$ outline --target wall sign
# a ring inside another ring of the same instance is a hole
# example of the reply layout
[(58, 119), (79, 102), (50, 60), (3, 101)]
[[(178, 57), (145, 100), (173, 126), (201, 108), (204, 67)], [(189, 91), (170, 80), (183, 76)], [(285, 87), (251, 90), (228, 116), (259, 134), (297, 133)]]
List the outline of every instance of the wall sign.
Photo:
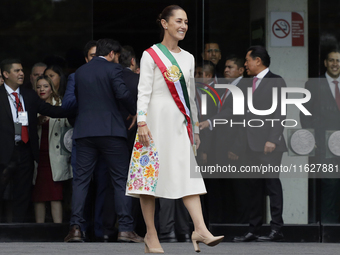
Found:
[(284, 46), (288, 47), (297, 46), (304, 46), (304, 12), (271, 12), (271, 46), (275, 47), (278, 46)]

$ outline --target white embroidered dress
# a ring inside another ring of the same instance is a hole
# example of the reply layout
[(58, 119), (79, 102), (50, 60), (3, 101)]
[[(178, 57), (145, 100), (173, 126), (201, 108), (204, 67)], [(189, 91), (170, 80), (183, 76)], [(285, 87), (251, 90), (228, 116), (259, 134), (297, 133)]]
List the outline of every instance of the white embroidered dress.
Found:
[[(197, 164), (187, 131), (185, 117), (178, 108), (172, 96), (160, 70), (149, 53), (144, 50), (140, 65), (141, 72), (138, 87), (137, 116), (137, 121), (145, 121), (150, 129), (153, 140), (148, 148), (142, 147), (138, 140), (138, 135), (137, 135), (133, 153), (132, 153), (126, 191), (126, 195), (138, 197), (140, 193), (166, 198), (175, 199), (190, 195), (207, 193), (200, 173), (195, 172)], [(197, 118), (197, 108), (194, 100), (195, 94), (194, 71), (194, 57), (188, 52), (182, 49), (179, 53), (175, 53), (171, 52), (181, 69), (185, 79), (190, 100), (190, 104), (194, 133), (198, 133)], [(161, 51), (156, 47), (153, 48), (167, 68), (171, 66), (170, 62)]]

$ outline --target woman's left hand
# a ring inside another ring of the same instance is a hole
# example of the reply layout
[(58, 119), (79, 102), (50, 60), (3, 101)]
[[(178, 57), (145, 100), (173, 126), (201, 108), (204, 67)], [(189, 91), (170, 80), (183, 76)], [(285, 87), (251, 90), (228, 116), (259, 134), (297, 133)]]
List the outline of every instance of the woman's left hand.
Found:
[(194, 134), (194, 141), (196, 145), (196, 151), (198, 149), (200, 145), (200, 141), (199, 134)]

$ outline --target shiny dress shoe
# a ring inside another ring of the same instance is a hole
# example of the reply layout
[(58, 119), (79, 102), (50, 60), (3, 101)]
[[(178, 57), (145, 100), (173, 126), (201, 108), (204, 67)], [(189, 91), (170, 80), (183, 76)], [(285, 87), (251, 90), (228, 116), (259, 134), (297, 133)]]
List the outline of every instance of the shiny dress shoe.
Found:
[(277, 241), (277, 242), (285, 240), (284, 239), (284, 237), (282, 232), (274, 230), (272, 230), (270, 234), (267, 236), (260, 236), (257, 241), (264, 242), (273, 242)]
[(109, 242), (113, 242), (113, 239), (108, 235), (104, 235), (102, 236), (98, 236), (100, 237), (96, 236), (94, 238), (94, 242), (105, 242), (105, 243)]
[(117, 241), (120, 242), (128, 242), (141, 243), (143, 242), (143, 238), (141, 237), (133, 231), (125, 231), (123, 232), (119, 232), (118, 235)]
[(250, 232), (245, 235), (243, 236), (239, 236), (233, 237), (235, 238), (231, 241), (236, 242), (247, 242), (256, 241), (258, 238), (258, 236), (254, 235), (254, 234)]
[(191, 242), (191, 239), (189, 234), (177, 234), (177, 241), (180, 242)]
[(170, 243), (177, 242), (177, 240), (176, 235), (174, 231), (171, 231), (171, 232), (164, 234), (160, 233), (159, 236), (159, 241), (162, 243), (166, 243), (164, 242)]
[(109, 242), (113, 242), (113, 238), (109, 235), (103, 235), (103, 242), (108, 243)]
[(80, 225), (72, 225), (70, 228), (68, 235), (65, 237), (64, 242), (83, 242), (82, 236), (81, 234), (81, 230), (79, 226)]
[(87, 231), (82, 231), (81, 233), (83, 242), (90, 242), (90, 239), (86, 232)]
[(205, 238), (199, 234), (197, 232), (193, 231), (192, 236), (192, 241), (194, 248), (196, 252), (200, 252), (199, 243), (201, 242), (209, 246), (214, 246), (220, 243), (224, 238), (224, 236), (218, 236), (209, 238)]
[(164, 252), (164, 251), (161, 247), (159, 248), (153, 248), (149, 247), (149, 246), (146, 240), (146, 236), (144, 239), (145, 247), (145, 253), (150, 253), (159, 254), (163, 254)]

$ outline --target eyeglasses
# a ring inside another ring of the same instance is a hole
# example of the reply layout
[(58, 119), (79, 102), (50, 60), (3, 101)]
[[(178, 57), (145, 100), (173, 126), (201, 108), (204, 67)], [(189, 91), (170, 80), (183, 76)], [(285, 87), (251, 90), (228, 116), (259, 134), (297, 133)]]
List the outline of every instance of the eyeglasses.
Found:
[(207, 52), (210, 53), (214, 52), (217, 53), (221, 52), (221, 50), (219, 49), (208, 49)]

